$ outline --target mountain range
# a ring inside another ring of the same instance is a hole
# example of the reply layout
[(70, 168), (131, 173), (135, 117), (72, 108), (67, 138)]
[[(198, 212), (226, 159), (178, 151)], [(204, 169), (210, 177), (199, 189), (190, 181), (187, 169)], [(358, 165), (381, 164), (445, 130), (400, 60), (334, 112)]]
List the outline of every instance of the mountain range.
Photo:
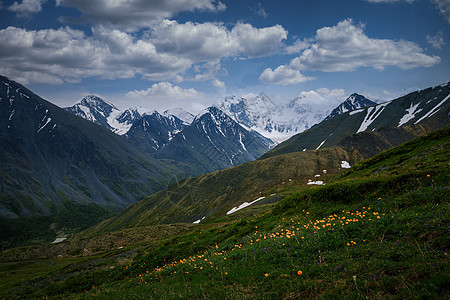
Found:
[[(218, 104), (214, 105), (201, 112), (196, 116), (180, 108), (173, 110), (167, 110), (162, 114), (156, 111), (147, 111), (138, 107), (127, 109), (121, 112), (112, 104), (93, 95), (89, 95), (73, 106), (64, 109), (86, 119), (101, 125), (126, 138), (140, 149), (150, 153), (158, 153), (159, 157), (179, 160), (199, 166), (202, 172), (212, 171), (229, 167), (258, 158), (278, 143), (313, 126), (323, 120), (344, 112), (376, 104), (361, 95), (353, 94), (331, 112), (303, 103), (301, 97), (291, 100), (286, 106), (280, 106), (274, 103), (264, 92), (251, 99), (232, 96), (222, 98)], [(224, 135), (226, 131), (240, 133)], [(203, 123), (200, 127), (197, 122)], [(174, 137), (179, 134), (178, 138)]]
[(154, 153), (157, 158), (171, 159), (187, 163), (193, 166), (201, 173), (214, 171), (232, 166), (258, 158), (273, 147), (274, 143), (257, 132), (247, 128), (225, 114), (216, 107), (209, 107), (195, 116), (180, 108), (165, 111), (161, 114), (156, 111), (150, 111), (137, 107), (127, 109), (120, 112), (115, 106), (93, 95), (88, 95), (75, 105), (64, 109), (85, 119), (101, 125), (126, 138), (139, 149), (148, 153)]

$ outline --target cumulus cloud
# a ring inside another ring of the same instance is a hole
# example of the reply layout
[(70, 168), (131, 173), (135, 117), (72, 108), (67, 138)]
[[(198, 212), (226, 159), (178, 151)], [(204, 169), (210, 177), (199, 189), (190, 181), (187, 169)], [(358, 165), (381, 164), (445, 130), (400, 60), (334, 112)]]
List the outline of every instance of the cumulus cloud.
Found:
[(327, 72), (344, 71), (353, 71), (360, 67), (371, 67), (381, 70), (388, 66), (397, 66), (403, 69), (409, 69), (417, 67), (430, 67), (440, 62), (440, 57), (426, 55), (418, 45), (412, 42), (400, 40), (401, 41), (395, 41), (387, 39), (379, 39), (369, 38), (364, 32), (364, 25), (354, 25), (351, 19), (347, 19), (332, 27), (324, 27), (316, 31), (315, 43), (309, 48), (304, 51), (300, 57), (294, 59), (290, 64), (300, 69), (318, 70)]
[[(268, 55), (278, 50), (287, 35), (287, 31), (279, 25), (263, 28), (256, 28), (248, 24), (237, 23), (230, 30), (222, 24), (210, 23), (196, 24), (189, 22), (183, 24), (166, 20), (143, 34), (137, 35), (103, 26), (92, 27), (92, 35), (87, 36), (84, 32), (66, 27), (58, 29), (32, 30), (10, 27), (0, 30), (0, 71), (14, 78), (29, 78), (23, 83), (47, 80), (51, 83), (75, 82), (88, 77), (98, 77), (111, 79), (122, 78), (132, 78), (139, 74), (146, 79), (158, 81), (173, 79), (183, 79), (182, 75), (194, 65), (196, 74), (194, 78), (187, 79), (195, 81), (214, 80), (216, 75), (223, 71), (220, 65), (220, 59), (237, 56), (254, 57)], [(46, 74), (42, 78), (37, 74)]]
[(237, 42), (240, 47), (238, 52), (250, 57), (256, 57), (271, 54), (279, 50), (282, 41), (286, 39), (288, 32), (280, 25), (276, 25), (264, 28), (255, 28), (250, 24), (238, 23), (232, 30), (230, 34), (231, 38)]
[(433, 47), (437, 49), (442, 49), (442, 46), (445, 44), (442, 31), (439, 31), (436, 35), (432, 36), (428, 35), (426, 37), (427, 43), (428, 43)]
[(149, 88), (145, 90), (139, 90), (131, 91), (126, 94), (127, 97), (138, 98), (145, 98), (154, 97), (158, 98), (160, 97), (174, 99), (172, 98), (179, 99), (194, 98), (199, 97), (201, 93), (196, 90), (192, 88), (188, 89), (184, 89), (178, 86), (174, 86), (169, 82), (160, 82), (154, 84)]
[(153, 43), (162, 51), (200, 61), (213, 60), (223, 57), (242, 55), (253, 57), (268, 55), (276, 51), (281, 47), (282, 43), (287, 37), (287, 32), (283, 27), (279, 25), (263, 28), (256, 28), (249, 24), (237, 23), (230, 31), (222, 24), (206, 22), (207, 23), (196, 23), (188, 22), (181, 24), (176, 21), (170, 20), (165, 20), (149, 32), (150, 37)]
[(300, 41), (302, 40), (296, 40), (292, 45), (288, 46), (285, 47), (284, 51), (288, 54), (295, 54), (300, 53), (303, 51), (301, 50), (307, 49), (310, 45), (310, 41), (306, 40)]
[(166, 18), (170, 18), (180, 12), (187, 11), (210, 11), (217, 12), (225, 10), (226, 6), (222, 2), (215, 0), (154, 0), (150, 1), (146, 0), (117, 0), (113, 1), (107, 0), (97, 0), (93, 1), (79, 0), (56, 0), (56, 5), (61, 6), (73, 7), (82, 12), (81, 20), (75, 20), (68, 17), (61, 17), (59, 21), (66, 22), (75, 22), (73, 21), (89, 22), (92, 24), (97, 24), (127, 31), (136, 31), (143, 28), (149, 28)]
[(314, 38), (314, 42), (297, 57), (291, 60), (289, 64), (280, 66), (273, 71), (267, 68), (260, 76), (261, 81), (268, 83), (285, 84), (294, 84), (302, 82), (301, 71), (310, 70), (328, 72), (350, 72), (362, 67), (369, 67), (381, 70), (389, 66), (394, 66), (404, 69), (409, 69), (417, 67), (430, 67), (440, 62), (440, 57), (425, 54), (420, 46), (412, 42), (402, 40), (398, 41), (383, 39), (370, 38), (364, 32), (364, 24), (355, 25), (351, 19), (347, 19), (338, 23), (336, 26), (318, 29)]
[[(48, 0), (22, 0), (22, 2), (20, 3), (16, 1), (10, 6), (9, 5), (8, 10), (15, 12), (20, 17), (28, 17), (32, 14), (40, 12), (42, 9), (42, 4), (46, 2)], [(0, 3), (0, 8), (1, 6), (1, 1)]]
[(344, 89), (333, 89), (331, 90), (327, 88), (321, 88), (316, 91), (325, 97), (340, 98), (342, 98), (346, 96), (345, 91)]
[(23, 78), (25, 83), (45, 80), (47, 78), (49, 83), (76, 82), (84, 78), (95, 76), (109, 79), (120, 78), (131, 78), (139, 74), (146, 78), (154, 80), (164, 80), (183, 72), (191, 66), (192, 62), (184, 58), (177, 57), (164, 53), (159, 53), (151, 42), (137, 39), (126, 33), (116, 30), (110, 30), (101, 27), (93, 29), (93, 35), (88, 37), (81, 31), (71, 29), (67, 27), (58, 29), (36, 30), (27, 30), (14, 27), (10, 27), (0, 30), (0, 72), (14, 78)]
[(294, 100), (296, 104), (302, 104), (309, 105), (314, 107), (319, 108), (330, 110), (337, 106), (345, 100), (347, 96), (345, 90), (341, 89), (333, 89), (331, 90), (327, 88), (319, 88), (321, 89), (305, 91), (300, 92), (298, 96)]
[(173, 108), (182, 107), (188, 109), (191, 113), (196, 113), (202, 109), (208, 104), (210, 100), (209, 96), (192, 88), (186, 89), (168, 82), (161, 82), (153, 84), (150, 88), (143, 90), (136, 90), (126, 93), (123, 98), (133, 103), (137, 103), (145, 107), (151, 107), (152, 109), (163, 110)]
[(282, 65), (273, 70), (269, 68), (265, 69), (261, 75), (260, 74), (259, 80), (263, 82), (268, 84), (289, 85), (293, 85), (301, 83), (315, 78), (305, 76), (298, 70), (293, 69), (288, 66)]

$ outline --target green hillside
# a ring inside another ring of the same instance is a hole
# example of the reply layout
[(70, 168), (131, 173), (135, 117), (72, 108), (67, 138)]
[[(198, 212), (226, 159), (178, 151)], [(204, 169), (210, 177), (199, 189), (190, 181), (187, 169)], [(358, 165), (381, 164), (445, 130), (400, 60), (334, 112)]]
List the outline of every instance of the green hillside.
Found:
[(117, 216), (103, 222), (90, 231), (97, 232), (116, 230), (124, 228), (168, 223), (187, 222), (191, 223), (204, 217), (208, 222), (224, 215), (234, 207), (246, 202), (250, 202), (260, 197), (266, 197), (261, 203), (277, 201), (285, 195), (285, 190), (294, 190), (300, 186), (304, 186), (309, 180), (315, 180), (315, 175), (320, 175), (321, 180), (330, 181), (333, 175), (342, 173), (341, 164), (343, 160), (353, 164), (363, 158), (358, 151), (354, 151), (351, 156), (344, 148), (336, 147), (317, 151), (310, 151), (288, 154), (263, 160), (250, 162), (231, 168), (183, 180), (171, 185), (166, 189), (150, 196), (132, 206)]
[[(234, 214), (189, 227), (138, 227), (98, 235), (79, 243), (90, 255), (78, 254), (35, 260), (40, 249), (21, 249), (15, 253), (31, 253), (28, 257), (19, 257), (10, 251), (8, 257), (0, 265), (0, 297), (52, 297), (69, 299), (171, 299), (190, 298), (218, 299), (353, 298), (405, 299), (410, 298), (449, 298), (448, 259), (449, 189), (450, 126), (360, 162), (337, 177), (330, 178), (326, 185), (309, 188), (282, 185), (277, 188), (284, 198), (277, 203), (247, 208)], [(131, 237), (153, 228), (155, 233), (140, 243), (130, 241)], [(103, 248), (95, 254), (89, 243), (93, 238), (99, 243), (104, 238)], [(118, 240), (127, 238), (130, 244), (121, 246)], [(160, 230), (165, 230), (164, 238), (155, 234)], [(70, 241), (53, 247), (70, 246)], [(318, 155), (319, 151), (309, 155)]]

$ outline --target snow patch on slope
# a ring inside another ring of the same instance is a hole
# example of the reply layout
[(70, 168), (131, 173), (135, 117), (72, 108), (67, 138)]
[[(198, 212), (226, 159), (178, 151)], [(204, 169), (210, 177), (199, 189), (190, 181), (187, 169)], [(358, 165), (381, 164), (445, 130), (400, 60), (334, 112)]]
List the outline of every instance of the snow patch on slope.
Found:
[(390, 104), (392, 102), (386, 102), (373, 107), (369, 107), (367, 110), (367, 113), (360, 127), (357, 131), (356, 133), (358, 133), (366, 130), (376, 119), (382, 112), (386, 106)]
[(412, 104), (414, 103), (411, 103), (410, 108), (405, 110), (407, 113), (401, 118), (397, 127), (399, 127), (405, 124), (409, 121), (414, 118), (416, 114), (422, 111), (422, 109), (417, 109), (420, 104), (420, 102), (415, 105)]
[(51, 120), (51, 118), (47, 118), (46, 123), (44, 125), (39, 128), (37, 132), (40, 132), (48, 123), (49, 125), (49, 123)]
[(227, 215), (229, 215), (233, 213), (249, 206), (263, 199), (265, 199), (264, 195), (263, 197), (260, 197), (249, 203), (247, 202), (242, 203), (240, 206), (234, 208), (227, 212)]
[(431, 110), (414, 123), (415, 124), (419, 123), (420, 122), (424, 119), (430, 117), (440, 110), (440, 106), (446, 102), (450, 97), (450, 94), (438, 104)]
[(323, 181), (313, 181), (309, 180), (307, 184), (308, 185), (324, 185)]
[(321, 146), (327, 141), (325, 139), (324, 141), (322, 141), (318, 147), (315, 149), (318, 150), (322, 147)]
[(351, 168), (351, 165), (346, 161), (341, 161), (341, 168), (346, 169)]

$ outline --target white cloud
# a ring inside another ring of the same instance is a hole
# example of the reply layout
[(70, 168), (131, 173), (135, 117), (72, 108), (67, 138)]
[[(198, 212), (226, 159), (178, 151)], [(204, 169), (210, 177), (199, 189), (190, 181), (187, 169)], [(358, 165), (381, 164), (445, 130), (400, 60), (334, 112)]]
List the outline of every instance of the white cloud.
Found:
[(346, 96), (345, 91), (344, 89), (333, 89), (331, 90), (327, 88), (321, 88), (316, 91), (325, 97), (342, 98)]
[(280, 25), (276, 25), (264, 28), (256, 28), (249, 24), (239, 23), (232, 29), (230, 36), (240, 46), (238, 52), (250, 57), (256, 57), (271, 54), (279, 50), (282, 44), (282, 41), (286, 39), (288, 32)]
[[(92, 24), (97, 24), (127, 31), (136, 31), (142, 28), (149, 28), (167, 18), (171, 18), (178, 13), (185, 11), (210, 11), (217, 12), (225, 10), (226, 6), (222, 2), (215, 0), (154, 0), (150, 1), (146, 0), (97, 0), (93, 1), (83, 0), (57, 0), (56, 4), (60, 6), (66, 6), (75, 8), (82, 12), (81, 21), (86, 21)], [(63, 22), (70, 22), (74, 20), (66, 16), (59, 19)]]
[(254, 15), (260, 16), (264, 18), (268, 17), (268, 13), (265, 10), (262, 4), (260, 3), (259, 2), (256, 6), (250, 7), (250, 9)]
[[(64, 81), (75, 82), (88, 77), (98, 77), (110, 79), (123, 78), (132, 78), (139, 74), (147, 79), (157, 81), (173, 79), (181, 81), (186, 70), (194, 66), (196, 74), (194, 78), (185, 78), (185, 80), (202, 81), (216, 79), (216, 74), (227, 74), (222, 68), (220, 62), (223, 58), (240, 56), (251, 57), (269, 55), (282, 47), (282, 42), (287, 36), (286, 30), (278, 25), (265, 28), (256, 28), (248, 24), (237, 23), (230, 31), (223, 24), (210, 23), (196, 24), (189, 22), (183, 24), (166, 20), (159, 25), (141, 35), (133, 34), (103, 26), (92, 27), (92, 36), (87, 36), (84, 32), (67, 27), (58, 29), (36, 30), (29, 30), (12, 27), (0, 30), (0, 72), (14, 78), (29, 77), (24, 83), (46, 79), (53, 83)], [(40, 78), (35, 74), (46, 74)]]
[(247, 99), (252, 99), (258, 96), (258, 94), (250, 92), (251, 93), (246, 93), (241, 95), (240, 97)]
[(8, 10), (12, 11), (17, 13), (19, 17), (28, 17), (32, 14), (40, 12), (42, 9), (42, 4), (46, 2), (48, 0), (22, 0), (22, 2), (20, 3), (16, 1), (10, 6), (9, 5)]
[(158, 49), (164, 52), (171, 53), (198, 61), (216, 60), (222, 57), (227, 57), (239, 55), (244, 55), (250, 57), (264, 56), (272, 53), (276, 51), (282, 46), (282, 42), (287, 36), (287, 32), (283, 27), (279, 25), (263, 28), (256, 28), (249, 24), (237, 23), (230, 31), (222, 24), (206, 22), (207, 23), (196, 23), (188, 22), (181, 24), (176, 21), (170, 20), (165, 20), (155, 27), (148, 33), (151, 39)]
[(318, 70), (327, 72), (346, 71), (353, 71), (360, 67), (370, 67), (381, 70), (388, 66), (396, 66), (402, 69), (409, 69), (417, 67), (430, 67), (440, 62), (440, 58), (436, 56), (427, 56), (418, 45), (412, 42), (402, 40), (396, 41), (385, 39), (379, 39), (369, 38), (363, 31), (363, 25), (354, 25), (351, 19), (347, 19), (332, 27), (324, 27), (317, 30), (314, 44), (291, 62), (291, 66), (301, 69)]
[(263, 82), (268, 84), (289, 85), (293, 85), (301, 83), (315, 78), (305, 76), (301, 74), (299, 70), (294, 70), (288, 66), (282, 65), (273, 70), (268, 68), (263, 71), (259, 78)]
[(126, 96), (134, 98), (145, 98), (152, 97), (161, 98), (159, 97), (174, 99), (172, 98), (178, 99), (193, 98), (201, 96), (199, 92), (192, 88), (188, 89), (184, 89), (178, 86), (174, 86), (169, 82), (160, 82), (154, 84), (149, 88), (145, 90), (138, 90), (127, 92)]
[(288, 46), (285, 48), (285, 52), (288, 54), (292, 54), (301, 53), (302, 50), (307, 49), (310, 45), (310, 41), (306, 40), (300, 41), (302, 40), (296, 40), (292, 45)]
[(151, 42), (137, 39), (130, 35), (116, 30), (110, 30), (100, 27), (93, 29), (93, 35), (88, 37), (81, 31), (71, 29), (67, 27), (55, 30), (51, 29), (45, 30), (30, 31), (14, 27), (10, 27), (0, 30), (0, 72), (14, 78), (24, 78), (23, 83), (48, 81), (48, 83), (77, 82), (84, 78), (95, 76), (103, 78), (132, 78), (138, 74), (152, 80), (163, 80), (173, 77), (191, 67), (193, 61), (163, 53), (159, 53)]
[(296, 100), (297, 103), (306, 104), (331, 109), (335, 107), (341, 103), (346, 99), (345, 90), (341, 89), (335, 89), (331, 90), (327, 88), (319, 88), (321, 89), (305, 91), (300, 92)]
[[(183, 107), (192, 113), (196, 113), (207, 106), (210, 100), (209, 96), (192, 88), (187, 89), (174, 85), (169, 82), (161, 82), (153, 84), (150, 88), (143, 90), (136, 90), (126, 93), (122, 100), (122, 102), (126, 99), (126, 101), (143, 106), (143, 107), (155, 109), (159, 111), (172, 108)], [(122, 103), (125, 108), (128, 104)]]
[(224, 82), (217, 79), (214, 79), (212, 82), (213, 86), (221, 89), (225, 89), (225, 87), (226, 87)]
[(314, 42), (297, 57), (291, 60), (288, 65), (281, 65), (273, 71), (269, 69), (264, 70), (259, 79), (265, 83), (290, 84), (296, 84), (311, 79), (301, 74), (300, 71), (310, 70), (328, 72), (350, 72), (362, 67), (369, 67), (381, 70), (389, 66), (396, 66), (402, 69), (409, 69), (417, 67), (430, 67), (440, 62), (440, 57), (436, 56), (430, 56), (424, 53), (422, 48), (415, 43), (403, 40), (397, 41), (386, 39), (369, 38), (364, 32), (364, 27), (362, 24), (354, 25), (352, 19), (347, 19), (332, 27), (324, 27), (317, 30)]
[(435, 3), (438, 8), (443, 16), (445, 17), (449, 24), (450, 22), (450, 1), (446, 0), (430, 0), (434, 3)]
[(432, 36), (428, 35), (426, 36), (427, 42), (428, 43), (433, 47), (437, 49), (442, 49), (442, 46), (445, 44), (442, 31), (439, 31), (436, 35)]

